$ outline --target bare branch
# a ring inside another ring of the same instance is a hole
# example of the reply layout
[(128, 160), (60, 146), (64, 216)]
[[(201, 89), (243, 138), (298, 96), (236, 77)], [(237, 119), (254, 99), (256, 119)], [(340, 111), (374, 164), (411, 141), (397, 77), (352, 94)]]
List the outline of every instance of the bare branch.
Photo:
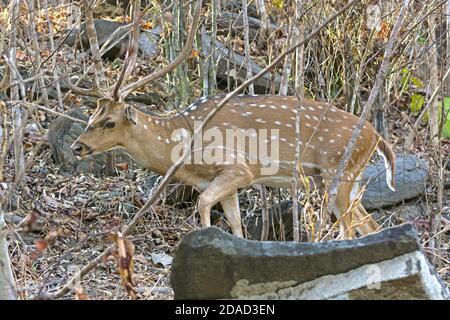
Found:
[(127, 86), (122, 90), (121, 95), (121, 100), (130, 93), (135, 90), (144, 86), (150, 82), (161, 77), (162, 77), (173, 70), (185, 60), (189, 56), (195, 37), (198, 26), (200, 21), (200, 17), (202, 4), (202, 0), (197, 0), (191, 29), (189, 33), (185, 44), (180, 54), (177, 58), (164, 68), (157, 71)]
[(91, 52), (92, 58), (94, 62), (96, 72), (95, 74), (95, 78), (93, 87), (94, 91), (98, 91), (98, 90), (104, 82), (104, 78), (103, 67), (101, 59), (98, 54), (99, 50), (99, 46), (95, 26), (94, 24), (93, 11), (95, 0), (93, 0), (90, 4), (88, 0), (84, 0), (85, 11), (86, 23), (86, 32), (88, 36)]
[(0, 82), (0, 92), (6, 90), (11, 86), (10, 79), (10, 70), (8, 64), (6, 64), (4, 73), (3, 78)]
[(21, 103), (20, 104), (22, 105), (29, 108), (36, 108), (44, 111), (48, 113), (63, 117), (71, 120), (77, 122), (87, 125), (87, 122), (81, 119), (76, 118), (60, 112), (53, 110), (41, 105), (28, 102), (18, 101), (10, 101), (11, 106), (12, 105)]
[(63, 78), (63, 80), (73, 93), (80, 95), (87, 96), (95, 97), (99, 98), (103, 97), (103, 95), (99, 88), (97, 90), (93, 88), (89, 89), (81, 88), (73, 84), (69, 79), (65, 78)]

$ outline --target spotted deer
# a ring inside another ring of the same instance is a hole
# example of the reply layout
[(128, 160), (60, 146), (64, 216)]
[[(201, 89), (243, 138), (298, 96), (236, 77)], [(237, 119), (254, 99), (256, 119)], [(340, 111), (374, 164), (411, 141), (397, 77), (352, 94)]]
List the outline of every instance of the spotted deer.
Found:
[[(165, 117), (146, 114), (124, 102), (123, 98), (132, 91), (170, 72), (189, 55), (199, 19), (201, 1), (197, 1), (193, 24), (184, 47), (179, 57), (166, 67), (136, 82), (121, 88), (122, 84), (131, 74), (136, 55), (136, 32), (132, 39), (122, 73), (109, 98), (105, 92), (100, 95), (98, 91), (89, 91), (70, 85), (74, 92), (98, 97), (97, 108), (91, 117), (85, 130), (72, 145), (73, 154), (81, 158), (116, 148), (123, 148), (142, 166), (161, 175), (165, 174), (183, 152), (190, 152), (190, 156), (175, 174), (174, 178), (194, 187), (199, 191), (198, 208), (203, 228), (210, 226), (210, 210), (218, 201), (223, 206), (225, 216), (234, 234), (243, 238), (237, 189), (256, 184), (261, 184), (273, 187), (292, 188), (296, 144), (300, 144), (301, 174), (312, 177), (318, 186), (325, 186), (333, 177), (359, 118), (327, 103), (304, 99), (300, 102), (296, 96), (260, 95), (240, 95), (232, 97), (201, 129), (200, 142), (190, 150), (186, 148), (194, 130), (220, 102), (221, 96), (201, 98), (179, 113)], [(387, 185), (394, 191), (395, 156), (389, 144), (379, 135), (371, 124), (366, 121), (351, 157), (339, 187), (333, 213), (340, 219), (342, 236), (347, 239), (353, 237), (355, 228), (362, 236), (378, 230), (378, 225), (361, 205), (353, 206), (352, 202), (356, 200), (359, 189), (358, 183), (363, 169), (376, 151), (385, 159)], [(297, 112), (300, 119), (300, 140), (296, 141), (295, 127)]]

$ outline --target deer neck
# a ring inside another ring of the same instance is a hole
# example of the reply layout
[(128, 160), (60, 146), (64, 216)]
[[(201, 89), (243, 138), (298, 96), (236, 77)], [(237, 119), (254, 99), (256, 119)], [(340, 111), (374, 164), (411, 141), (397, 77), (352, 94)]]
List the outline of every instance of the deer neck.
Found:
[(173, 148), (176, 142), (172, 141), (171, 137), (174, 130), (180, 128), (179, 120), (177, 116), (167, 117), (160, 117), (144, 113), (140, 111), (136, 110), (137, 114), (137, 119), (136, 124), (131, 127), (128, 135), (123, 144), (124, 149), (141, 165), (146, 168), (159, 174), (163, 175), (173, 164), (171, 157)]

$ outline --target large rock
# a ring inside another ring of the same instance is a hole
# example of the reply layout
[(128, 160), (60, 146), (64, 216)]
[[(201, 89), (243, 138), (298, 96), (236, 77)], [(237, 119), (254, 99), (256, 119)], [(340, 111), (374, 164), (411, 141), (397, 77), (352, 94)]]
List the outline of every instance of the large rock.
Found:
[(366, 209), (373, 209), (386, 207), (395, 205), (404, 201), (418, 196), (424, 194), (425, 190), (426, 182), (428, 178), (428, 168), (426, 162), (414, 155), (408, 154), (403, 155), (397, 155), (396, 162), (395, 186), (396, 191), (394, 192), (387, 187), (384, 163), (382, 159), (374, 165), (368, 165), (363, 174), (363, 183), (368, 183), (361, 202)]
[(355, 240), (318, 243), (266, 242), (243, 240), (214, 227), (191, 232), (184, 237), (179, 246), (173, 262), (171, 281), (176, 299), (366, 299), (445, 299), (449, 297), (449, 292), (428, 262), (422, 251), (415, 231), (409, 223)]

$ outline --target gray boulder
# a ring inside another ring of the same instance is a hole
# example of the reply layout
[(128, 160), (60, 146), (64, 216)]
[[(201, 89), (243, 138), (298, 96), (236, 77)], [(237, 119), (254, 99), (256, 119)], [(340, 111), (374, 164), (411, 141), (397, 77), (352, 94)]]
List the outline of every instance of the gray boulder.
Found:
[(364, 299), (445, 299), (449, 297), (449, 292), (428, 262), (422, 251), (415, 231), (409, 223), (355, 240), (316, 243), (266, 242), (243, 240), (214, 227), (191, 232), (183, 238), (173, 259), (171, 281), (176, 299)]
[(394, 192), (387, 187), (386, 180), (384, 162), (382, 159), (375, 164), (367, 166), (363, 174), (363, 184), (367, 183), (367, 187), (362, 199), (363, 206), (367, 209), (373, 209), (386, 207), (395, 205), (404, 201), (418, 196), (424, 194), (428, 175), (428, 168), (426, 162), (414, 155), (408, 154), (397, 155), (396, 162), (396, 172), (395, 177), (396, 191)]

